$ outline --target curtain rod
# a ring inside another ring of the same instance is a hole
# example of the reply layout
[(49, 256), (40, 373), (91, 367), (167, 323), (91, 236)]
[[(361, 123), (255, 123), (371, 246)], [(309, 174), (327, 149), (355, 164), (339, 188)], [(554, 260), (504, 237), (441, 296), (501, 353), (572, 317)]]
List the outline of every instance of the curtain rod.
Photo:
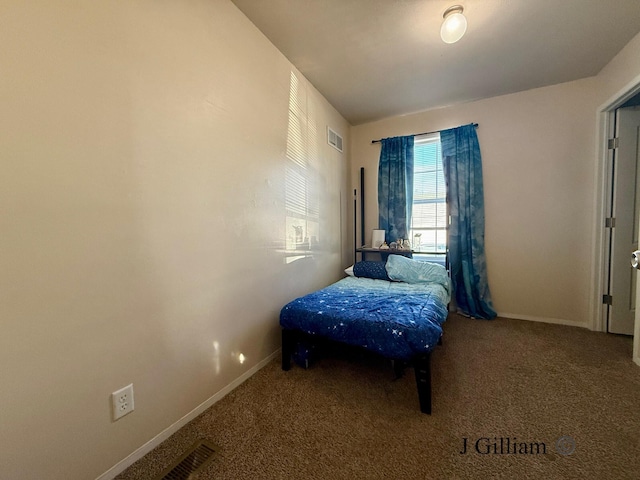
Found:
[[(426, 132), (425, 132), (413, 134), (413, 136), (418, 136), (432, 134), (441, 132), (443, 130), (436, 130), (438, 131)], [(372, 140), (371, 143), (380, 143), (382, 139), (377, 139), (379, 140)], [(474, 127), (478, 127), (478, 124), (476, 123), (473, 124)]]

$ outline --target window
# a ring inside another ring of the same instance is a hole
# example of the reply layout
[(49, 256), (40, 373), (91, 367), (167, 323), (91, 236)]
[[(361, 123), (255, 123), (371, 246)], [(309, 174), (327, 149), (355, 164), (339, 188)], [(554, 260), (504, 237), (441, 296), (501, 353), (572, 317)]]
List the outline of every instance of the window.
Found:
[[(446, 189), (443, 169), (440, 136), (437, 132), (415, 140), (414, 151), (414, 176), (413, 199), (410, 233), (414, 250), (442, 254), (446, 253), (447, 245), (447, 222)], [(439, 255), (435, 259), (442, 261), (443, 257)]]

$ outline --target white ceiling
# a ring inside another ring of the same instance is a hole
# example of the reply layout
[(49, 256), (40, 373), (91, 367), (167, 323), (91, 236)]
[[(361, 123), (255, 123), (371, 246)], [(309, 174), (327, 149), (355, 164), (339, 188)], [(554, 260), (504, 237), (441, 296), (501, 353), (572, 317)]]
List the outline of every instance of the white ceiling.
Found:
[[(231, 0), (306, 77), (353, 126), (390, 116), (409, 113), (594, 76), (640, 31), (640, 0)], [(466, 34), (458, 43), (449, 45), (440, 41), (439, 32), (443, 12), (453, 4), (462, 4), (469, 25)]]

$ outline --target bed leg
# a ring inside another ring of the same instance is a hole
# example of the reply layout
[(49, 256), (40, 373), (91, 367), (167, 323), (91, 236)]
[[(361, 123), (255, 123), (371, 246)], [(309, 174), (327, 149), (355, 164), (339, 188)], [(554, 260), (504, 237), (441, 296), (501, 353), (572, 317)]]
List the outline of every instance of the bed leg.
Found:
[(424, 356), (417, 358), (414, 365), (416, 380), (420, 406), (421, 413), (431, 414), (432, 409), (431, 396), (431, 370), (430, 365), (431, 353), (429, 353)]
[(397, 380), (403, 377), (404, 373), (405, 364), (403, 361), (392, 359), (391, 361), (394, 372), (395, 378)]
[(291, 359), (295, 343), (295, 336), (293, 330), (282, 329), (282, 370), (286, 371), (290, 370), (291, 366)]

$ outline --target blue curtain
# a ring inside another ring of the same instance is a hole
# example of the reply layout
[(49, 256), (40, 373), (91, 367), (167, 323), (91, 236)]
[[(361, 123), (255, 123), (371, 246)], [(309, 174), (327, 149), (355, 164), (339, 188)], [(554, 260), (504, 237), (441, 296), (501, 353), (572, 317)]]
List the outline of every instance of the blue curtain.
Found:
[(413, 202), (413, 164), (414, 136), (404, 136), (382, 139), (378, 175), (378, 191), (379, 229), (384, 229), (386, 233), (386, 241), (391, 242), (401, 239), (408, 239), (411, 216), (411, 210)]
[(443, 163), (451, 222), (448, 235), (449, 257), (453, 287), (458, 310), (465, 315), (476, 318), (491, 319), (497, 316), (492, 304), (487, 275), (484, 241), (484, 226), (485, 222), (481, 155), (475, 127), (471, 124), (440, 132), (442, 148)]

